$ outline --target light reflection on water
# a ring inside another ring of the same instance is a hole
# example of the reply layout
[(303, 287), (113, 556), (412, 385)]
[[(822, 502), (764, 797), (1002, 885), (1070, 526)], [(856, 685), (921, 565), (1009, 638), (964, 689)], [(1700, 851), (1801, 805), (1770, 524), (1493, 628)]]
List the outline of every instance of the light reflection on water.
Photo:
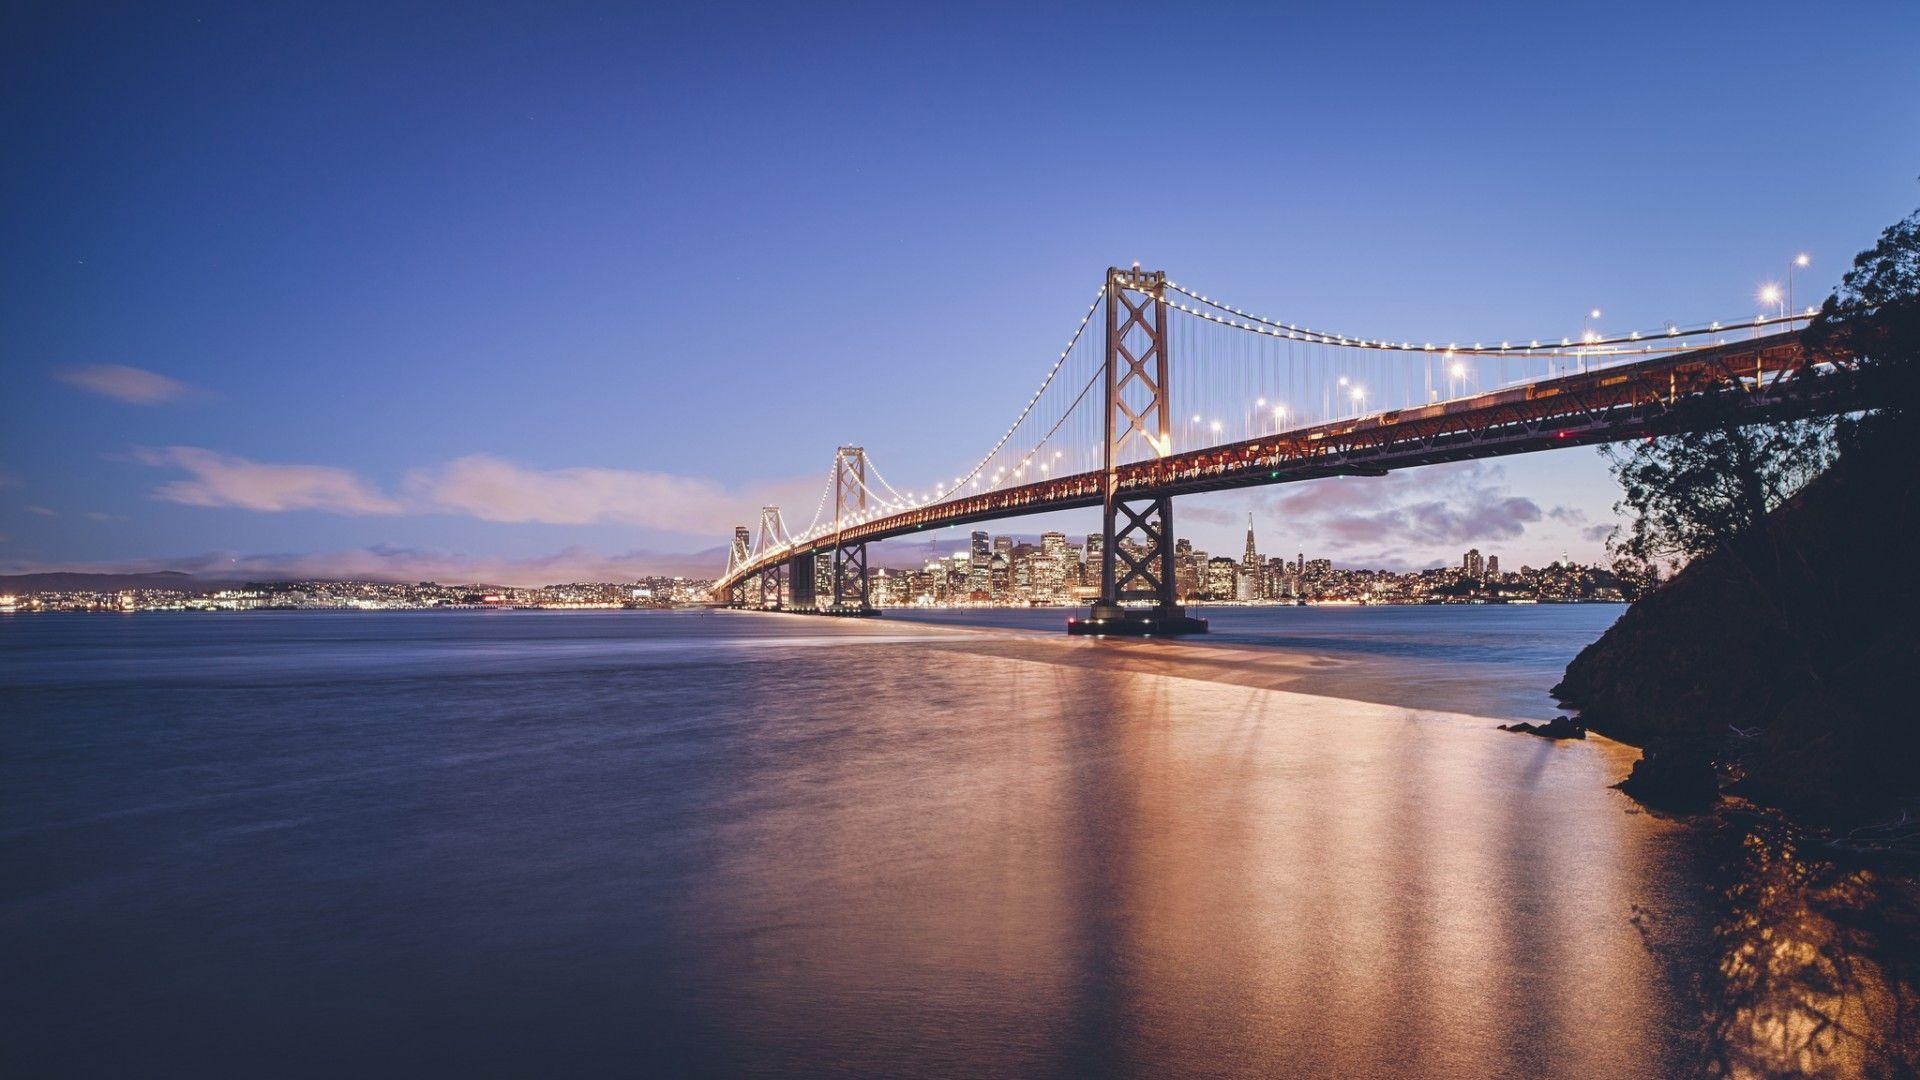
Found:
[[(1257, 634), (1159, 650), (1046, 636), (759, 616), (480, 615), (0, 620), (0, 853), (0, 959), (12, 973), (0, 1004), (21, 1021), (0, 1062), (98, 1072), (148, 1072), (159, 1048), (189, 1071), (236, 1073), (673, 1071), (720, 1074), (1646, 1076), (1842, 1065), (1839, 1075), (1875, 1075), (1855, 1049), (1792, 1057), (1808, 1033), (1786, 994), (1834, 945), (1801, 914), (1828, 901), (1782, 868), (1806, 862), (1647, 815), (1610, 788), (1634, 753), (1602, 740), (1563, 745), (1496, 732), (1487, 718), (1431, 711), (1424, 684), (1359, 640), (1310, 657), (1260, 647)], [(1540, 619), (1510, 622), (1512, 665), (1483, 680), (1489, 698), (1518, 702), (1537, 680)], [(1861, 1002), (1892, 993), (1877, 961), (1846, 966)], [(1754, 940), (1790, 941), (1765, 979), (1743, 979)], [(1292, 693), (1342, 674), (1381, 704)], [(1483, 619), (1473, 645), (1498, 672), (1501, 623)], [(1605, 613), (1567, 611), (1558, 633), (1598, 635)], [(1864, 1005), (1848, 1023), (1879, 1031), (1888, 1010)], [(1885, 956), (1885, 931), (1860, 955)]]

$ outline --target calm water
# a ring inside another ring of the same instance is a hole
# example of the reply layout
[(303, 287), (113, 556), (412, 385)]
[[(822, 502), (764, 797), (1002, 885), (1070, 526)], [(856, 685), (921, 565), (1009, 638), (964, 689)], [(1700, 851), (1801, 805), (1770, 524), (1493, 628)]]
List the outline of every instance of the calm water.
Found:
[[(1603, 740), (1561, 745), (1493, 730), (1492, 716), (1551, 716), (1544, 689), (1619, 608), (1211, 610), (1218, 633), (1204, 643), (1068, 641), (1055, 612), (846, 622), (767, 615), (484, 613), (0, 617), (0, 957), (0, 1075), (1322, 1075), (1643, 1077), (1729, 1070), (1875, 1074), (1891, 1055), (1880, 1035), (1907, 1000), (1869, 941), (1841, 978), (1820, 965), (1852, 927), (1829, 908), (1879, 904), (1876, 877), (1829, 869), (1775, 829), (1658, 820), (1610, 789), (1636, 755)], [(1864, 1034), (1838, 1042), (1807, 1017), (1832, 1014)]]

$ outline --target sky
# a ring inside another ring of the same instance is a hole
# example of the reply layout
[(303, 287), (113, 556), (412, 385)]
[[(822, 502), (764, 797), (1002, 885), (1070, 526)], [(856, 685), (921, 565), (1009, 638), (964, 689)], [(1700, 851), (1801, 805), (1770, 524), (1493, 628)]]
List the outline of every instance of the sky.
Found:
[[(773, 501), (804, 522), (839, 443), (859, 442), (903, 489), (957, 474), (997, 438), (1040, 380), (1109, 267), (1137, 261), (1267, 314), (1416, 341), (1577, 334), (1592, 307), (1615, 329), (1752, 315), (1757, 291), (1801, 251), (1800, 302), (1818, 302), (1854, 254), (1920, 200), (1920, 3), (1389, 5), (148, 5), (10, 4), (0, 22), (0, 571), (166, 569), (251, 575), (475, 578), (515, 584), (718, 569), (731, 528)], [(1600, 556), (1618, 494), (1596, 450), (1569, 451), (1179, 500), (1177, 530), (1210, 551), (1237, 551), (1251, 511), (1267, 550), (1369, 565), (1432, 566), (1475, 546), (1511, 565)], [(1097, 530), (1089, 511), (1009, 522), (1006, 531)]]

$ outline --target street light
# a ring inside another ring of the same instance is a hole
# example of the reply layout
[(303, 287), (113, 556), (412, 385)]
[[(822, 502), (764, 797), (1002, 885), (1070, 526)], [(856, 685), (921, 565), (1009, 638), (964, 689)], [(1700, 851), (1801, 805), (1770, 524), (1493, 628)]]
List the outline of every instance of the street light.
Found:
[(1785, 314), (1785, 304), (1783, 291), (1777, 283), (1765, 283), (1758, 293), (1758, 299), (1764, 304), (1776, 306), (1781, 314)]
[(1794, 269), (1799, 268), (1807, 268), (1810, 264), (1810, 258), (1807, 253), (1803, 252), (1797, 255), (1789, 265), (1787, 272), (1787, 310), (1796, 310), (1793, 299), (1794, 279)]

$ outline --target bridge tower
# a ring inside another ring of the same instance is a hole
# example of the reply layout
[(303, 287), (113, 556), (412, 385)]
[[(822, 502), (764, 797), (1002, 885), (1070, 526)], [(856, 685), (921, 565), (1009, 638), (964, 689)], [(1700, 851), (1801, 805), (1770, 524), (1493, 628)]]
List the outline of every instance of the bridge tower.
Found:
[(828, 609), (832, 614), (869, 615), (876, 613), (870, 604), (867, 568), (867, 549), (864, 541), (847, 542), (845, 532), (867, 510), (866, 460), (864, 449), (858, 446), (842, 446), (837, 449), (834, 474), (835, 522), (836, 529)]
[[(759, 529), (754, 550), (755, 556), (764, 555), (785, 543), (785, 531), (778, 506), (766, 506), (762, 508)], [(758, 607), (769, 610), (780, 610), (783, 606), (784, 562), (774, 562), (758, 575)]]
[[(1131, 269), (1109, 268), (1105, 296), (1107, 313), (1104, 382), (1103, 514), (1100, 593), (1089, 618), (1068, 623), (1071, 634), (1147, 636), (1205, 632), (1206, 621), (1187, 616), (1176, 600), (1172, 501), (1169, 495), (1128, 496), (1119, 490), (1118, 469), (1139, 448), (1156, 459), (1171, 453), (1171, 409), (1164, 271), (1141, 271), (1137, 266)], [(1141, 600), (1152, 604), (1146, 608), (1124, 606)]]
[[(747, 564), (750, 560), (750, 533), (745, 525), (737, 525), (729, 549), (727, 575), (731, 576), (735, 570)], [(746, 589), (743, 581), (729, 588), (726, 600), (728, 606), (735, 607), (744, 606)]]

